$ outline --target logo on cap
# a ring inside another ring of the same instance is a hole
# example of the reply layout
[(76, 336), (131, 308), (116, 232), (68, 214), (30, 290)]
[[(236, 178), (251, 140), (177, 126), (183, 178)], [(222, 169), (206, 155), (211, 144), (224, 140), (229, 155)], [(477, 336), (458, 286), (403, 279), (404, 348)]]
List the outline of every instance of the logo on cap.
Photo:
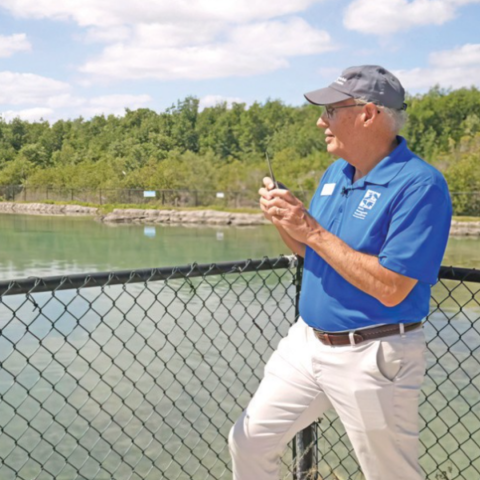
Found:
[(340, 85), (344, 85), (347, 80), (348, 79), (342, 76), (340, 76), (335, 80), (335, 84), (336, 83)]

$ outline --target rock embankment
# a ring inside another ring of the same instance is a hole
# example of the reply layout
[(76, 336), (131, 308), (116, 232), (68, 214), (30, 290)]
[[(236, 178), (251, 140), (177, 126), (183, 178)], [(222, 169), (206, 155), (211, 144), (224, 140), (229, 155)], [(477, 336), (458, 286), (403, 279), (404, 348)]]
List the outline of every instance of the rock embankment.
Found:
[[(130, 209), (117, 209), (107, 215), (99, 218), (102, 222), (111, 223), (169, 224), (176, 225), (184, 224), (217, 225), (225, 225), (250, 226), (268, 224), (262, 214), (252, 214), (223, 212), (210, 210), (196, 211), (156, 210)], [(450, 235), (455, 236), (480, 236), (480, 222), (470, 222), (452, 221)]]
[[(76, 205), (57, 205), (38, 203), (24, 203), (0, 202), (0, 213), (42, 215), (67, 215), (71, 216), (88, 215), (95, 216), (97, 220), (110, 224), (161, 224), (182, 225), (252, 226), (268, 224), (262, 214), (235, 213), (210, 210), (194, 211), (140, 209), (117, 209), (106, 215), (100, 215), (98, 208), (80, 206)], [(480, 222), (453, 221), (450, 232), (450, 236), (480, 236)]]
[(75, 215), (98, 215), (98, 210), (97, 208), (74, 205), (61, 205), (37, 203), (24, 203), (0, 202), (0, 213), (20, 214), (39, 215), (66, 215), (70, 216)]
[(450, 236), (480, 236), (480, 222), (470, 222), (452, 221), (450, 232)]
[(185, 225), (216, 225), (223, 226), (227, 225), (246, 226), (251, 226), (260, 225), (268, 223), (265, 219), (262, 214), (235, 213), (210, 210), (196, 211), (160, 210), (124, 209), (115, 209), (114, 211), (100, 218), (101, 221), (107, 223), (129, 223)]

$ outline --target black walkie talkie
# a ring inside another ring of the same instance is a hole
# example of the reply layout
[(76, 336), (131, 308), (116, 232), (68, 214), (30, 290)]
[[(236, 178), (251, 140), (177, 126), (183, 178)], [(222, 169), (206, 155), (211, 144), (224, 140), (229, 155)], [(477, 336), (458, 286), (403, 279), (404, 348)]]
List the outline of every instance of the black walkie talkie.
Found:
[(277, 182), (275, 178), (270, 160), (267, 151), (265, 154), (267, 163), (268, 165), (270, 176), (275, 186), (275, 188), (288, 190), (288, 189), (283, 183), (279, 182)]

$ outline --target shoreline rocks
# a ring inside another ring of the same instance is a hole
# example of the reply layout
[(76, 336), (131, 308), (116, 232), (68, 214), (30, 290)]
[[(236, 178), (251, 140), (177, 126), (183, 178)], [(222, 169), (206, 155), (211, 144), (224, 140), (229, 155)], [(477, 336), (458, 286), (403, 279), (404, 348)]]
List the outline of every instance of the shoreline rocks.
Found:
[(114, 211), (100, 218), (101, 222), (118, 224), (121, 223), (161, 224), (182, 225), (205, 225), (226, 226), (230, 225), (241, 226), (255, 226), (270, 223), (265, 220), (262, 214), (237, 213), (209, 210), (188, 211), (174, 210), (115, 209)]
[(457, 221), (453, 220), (450, 230), (450, 236), (480, 236), (480, 222), (465, 222)]
[(0, 202), (0, 213), (17, 214), (40, 215), (52, 215), (85, 216), (98, 215), (98, 209), (93, 207), (88, 207), (76, 205), (59, 205), (55, 204), (33, 203)]
[(183, 210), (124, 209), (116, 209), (112, 212), (105, 215), (101, 215), (98, 208), (75, 205), (59, 205), (55, 204), (0, 202), (0, 213), (11, 214), (67, 216), (94, 216), (96, 220), (108, 224), (144, 224), (201, 225), (226, 226), (230, 225), (241, 226), (254, 226), (268, 224), (262, 214), (239, 213), (210, 210), (199, 210), (195, 211)]
[[(211, 210), (176, 210), (128, 209), (116, 209), (107, 215), (101, 215), (98, 208), (75, 205), (63, 205), (36, 203), (26, 203), (0, 202), (0, 214), (13, 214), (72, 216), (94, 216), (96, 220), (109, 225), (121, 224), (180, 225), (241, 226), (254, 226), (270, 224), (261, 213), (255, 214), (227, 212)], [(463, 222), (453, 220), (449, 236), (480, 236), (480, 222)]]

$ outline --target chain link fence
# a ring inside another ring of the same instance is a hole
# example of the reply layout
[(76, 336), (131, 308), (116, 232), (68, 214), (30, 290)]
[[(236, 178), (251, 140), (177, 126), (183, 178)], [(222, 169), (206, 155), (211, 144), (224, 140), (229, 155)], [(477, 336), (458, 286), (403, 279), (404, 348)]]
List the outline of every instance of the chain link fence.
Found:
[[(2, 185), (0, 189), (0, 200), (15, 202), (72, 202), (98, 204), (123, 204), (183, 207), (218, 206), (232, 208), (258, 208), (258, 191), (227, 191), (221, 192), (210, 190), (176, 190), (168, 189), (160, 190), (150, 189), (155, 195), (144, 197), (144, 189), (88, 189), (53, 187), (36, 187), (17, 185)], [(456, 215), (469, 216), (480, 216), (480, 192), (451, 192), (453, 208)], [(294, 190), (294, 195), (308, 205), (315, 191)]]
[[(273, 259), (145, 270), (75, 275), (0, 282), (0, 480), (65, 479), (220, 480), (231, 478), (227, 439), (229, 429), (249, 401), (262, 376), (265, 361), (296, 318), (300, 273), (290, 256)], [(422, 465), (429, 480), (480, 480), (480, 364), (478, 357), (480, 342), (480, 273), (474, 270), (441, 268), (442, 279), (432, 292), (432, 308), (426, 327), (429, 367), (421, 406), (422, 430)], [(311, 478), (327, 480), (362, 479), (352, 449), (336, 416), (331, 413), (298, 439), (302, 443), (314, 445), (310, 452), (294, 446), (283, 457), (282, 478), (300, 478), (294, 465), (296, 457), (303, 460), (313, 452), (314, 468)]]
[[(167, 189), (159, 190), (151, 189), (149, 196), (145, 196), (144, 189), (81, 189), (54, 187), (9, 186), (0, 186), (0, 200), (15, 202), (72, 202), (98, 204), (117, 204), (154, 205), (158, 207), (188, 207), (217, 206), (233, 208), (258, 208), (258, 191), (240, 191), (186, 190), (179, 190)], [(308, 202), (314, 192), (302, 191), (294, 191), (295, 195), (303, 201)]]
[[(472, 269), (442, 267), (439, 276), (440, 280), (432, 290), (430, 312), (424, 327), (428, 345), (427, 362), (427, 373), (422, 392), (420, 407), (421, 448), (420, 459), (427, 480), (480, 480), (480, 271)], [(340, 421), (334, 413), (330, 413), (315, 426), (314, 435), (316, 446), (314, 463), (322, 480), (363, 480), (351, 446)]]

